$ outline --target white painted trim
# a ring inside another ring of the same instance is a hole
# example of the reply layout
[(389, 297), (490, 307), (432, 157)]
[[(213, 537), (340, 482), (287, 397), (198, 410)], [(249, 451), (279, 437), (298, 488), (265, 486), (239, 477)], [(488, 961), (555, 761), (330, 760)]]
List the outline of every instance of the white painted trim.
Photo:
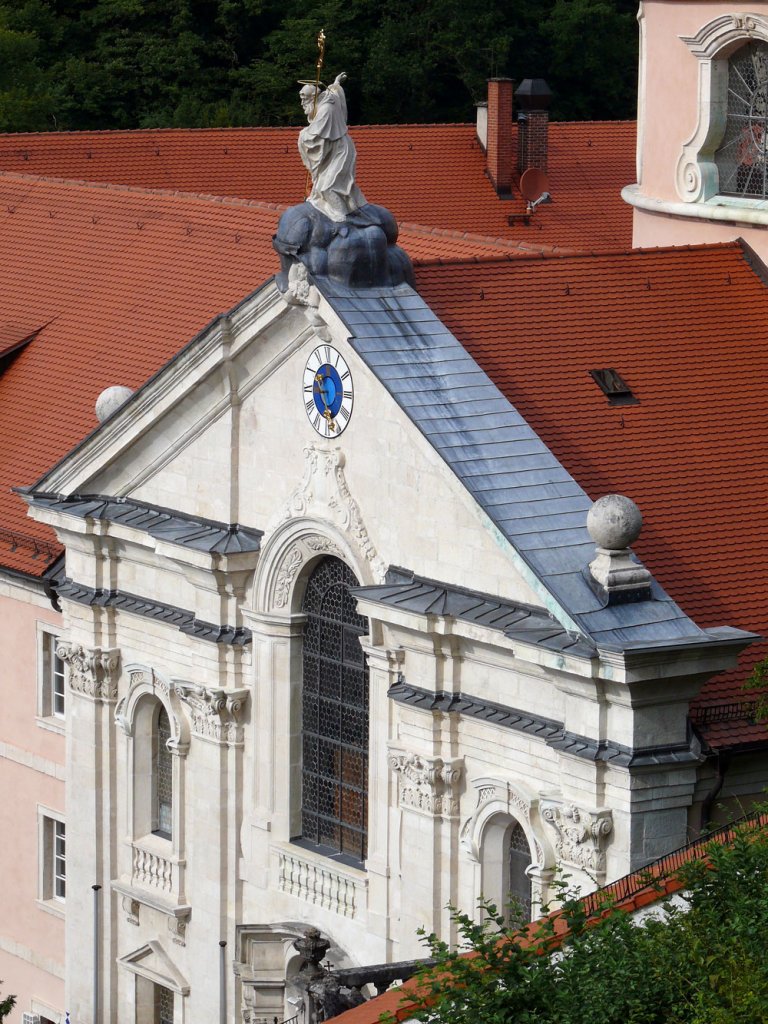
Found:
[(637, 209), (654, 214), (691, 218), (708, 221), (761, 226), (768, 225), (768, 200), (753, 200), (719, 196), (707, 201), (691, 202), (658, 199), (641, 194), (639, 185), (633, 184), (623, 187), (621, 194), (625, 202)]

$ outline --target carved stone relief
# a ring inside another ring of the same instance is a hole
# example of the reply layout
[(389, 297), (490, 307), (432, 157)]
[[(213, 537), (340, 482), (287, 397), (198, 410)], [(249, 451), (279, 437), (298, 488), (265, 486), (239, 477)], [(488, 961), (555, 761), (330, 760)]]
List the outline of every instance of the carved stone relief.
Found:
[(218, 688), (201, 686), (186, 682), (177, 682), (174, 691), (186, 707), (194, 734), (214, 742), (230, 744), (238, 744), (242, 742), (242, 727), (241, 720), (248, 697), (248, 690), (244, 688), (230, 691)]
[(444, 761), (440, 758), (425, 757), (390, 747), (388, 758), (389, 767), (399, 776), (399, 802), (401, 807), (416, 810), (435, 816), (455, 816), (458, 812), (459, 803), (458, 790), (463, 771), (463, 758)]
[(548, 802), (542, 804), (541, 813), (544, 820), (552, 827), (556, 835), (554, 843), (556, 854), (559, 861), (582, 869), (597, 877), (605, 873), (605, 848), (606, 840), (613, 830), (612, 812), (607, 809), (588, 810), (580, 808), (573, 803)]
[(68, 665), (68, 683), (72, 692), (98, 701), (111, 702), (117, 699), (117, 683), (120, 658), (120, 652), (116, 649), (87, 648), (81, 645), (60, 641), (56, 648), (56, 655)]
[[(327, 522), (347, 536), (361, 558), (369, 563), (375, 578), (383, 581), (387, 566), (377, 553), (363, 520), (359, 507), (349, 490), (344, 471), (344, 455), (340, 449), (326, 450), (310, 445), (305, 448), (305, 471), (301, 482), (267, 531), (270, 535), (290, 521), (300, 518)], [(320, 553), (332, 554), (343, 558), (343, 553), (333, 541), (319, 533), (309, 530), (307, 535), (296, 539), (283, 556), (274, 578), (271, 605), (280, 608), (285, 607), (289, 600), (293, 584), (301, 566), (307, 558)]]

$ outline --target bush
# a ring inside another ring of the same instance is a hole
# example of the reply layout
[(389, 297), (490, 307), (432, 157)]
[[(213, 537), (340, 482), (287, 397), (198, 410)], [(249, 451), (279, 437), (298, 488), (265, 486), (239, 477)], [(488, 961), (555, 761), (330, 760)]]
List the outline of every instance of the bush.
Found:
[(484, 903), (485, 919), (480, 925), (458, 911), (453, 914), (463, 941), (461, 950), (451, 950), (433, 935), (425, 939), (439, 966), (419, 976), (416, 1005), (407, 1015), (418, 1020), (448, 1024), (632, 1024), (757, 1024), (768, 1021), (768, 961), (763, 950), (768, 929), (768, 835), (765, 829), (754, 825), (740, 829), (731, 845), (710, 844), (705, 860), (686, 865), (678, 874), (685, 888), (674, 900), (663, 903), (665, 915), (653, 915), (637, 926), (627, 913), (606, 905), (599, 919), (586, 920), (582, 903), (564, 891), (561, 915), (571, 930), (562, 944), (555, 936), (554, 918), (548, 916), (532, 927), (533, 942), (511, 931), (494, 906)]

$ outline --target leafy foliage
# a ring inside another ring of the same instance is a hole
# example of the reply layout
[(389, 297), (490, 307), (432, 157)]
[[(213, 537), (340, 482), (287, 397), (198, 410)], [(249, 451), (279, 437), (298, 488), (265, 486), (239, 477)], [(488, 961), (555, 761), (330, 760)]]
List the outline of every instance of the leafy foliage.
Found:
[(10, 1014), (16, 1003), (16, 996), (10, 995), (4, 998), (0, 998), (0, 1020), (5, 1019)]
[(359, 123), (472, 120), (472, 104), (485, 96), (485, 80), (491, 76), (546, 77), (555, 94), (553, 117), (634, 117), (636, 62), (635, 0), (517, 0), (513, 8), (504, 0), (51, 0), (0, 0), (0, 130), (24, 130), (278, 124), (301, 121), (294, 82), (314, 75), (317, 31), (324, 26), (328, 39), (328, 79), (348, 70), (351, 118)]
[(562, 910), (571, 931), (561, 950), (553, 953), (554, 920), (545, 917), (537, 926), (533, 944), (513, 932), (493, 906), (486, 904), (482, 925), (461, 913), (454, 914), (465, 949), (475, 954), (463, 957), (432, 936), (426, 940), (439, 967), (420, 978), (420, 1002), (407, 1016), (428, 1022), (449, 1021), (453, 1024), (503, 1024), (730, 1024), (752, 1024), (768, 1020), (768, 964), (764, 955), (764, 938), (768, 924), (768, 832), (751, 825), (739, 831), (732, 845), (711, 844), (706, 862), (693, 863), (680, 872), (685, 886), (685, 898), (664, 904), (666, 916), (653, 915), (637, 926), (626, 913), (607, 907), (597, 923), (585, 920), (582, 903), (565, 893)]

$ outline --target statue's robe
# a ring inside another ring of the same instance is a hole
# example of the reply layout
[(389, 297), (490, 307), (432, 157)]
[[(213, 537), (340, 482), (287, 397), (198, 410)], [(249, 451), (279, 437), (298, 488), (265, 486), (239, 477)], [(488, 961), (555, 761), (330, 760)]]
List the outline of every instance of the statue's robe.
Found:
[(347, 130), (347, 110), (344, 92), (340, 85), (333, 84), (319, 95), (315, 117), (299, 134), (298, 146), (303, 164), (309, 170), (313, 185), (308, 201), (334, 221), (342, 221), (347, 215), (366, 204), (366, 199), (355, 182), (356, 150)]

